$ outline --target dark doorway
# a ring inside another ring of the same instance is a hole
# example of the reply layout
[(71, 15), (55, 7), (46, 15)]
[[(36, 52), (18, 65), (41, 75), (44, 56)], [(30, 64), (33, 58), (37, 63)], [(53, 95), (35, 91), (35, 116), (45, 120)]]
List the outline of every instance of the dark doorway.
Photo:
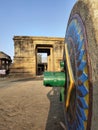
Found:
[(37, 53), (37, 75), (43, 75), (43, 72), (47, 70), (47, 53)]
[(50, 48), (48, 47), (37, 47), (37, 75), (43, 75), (43, 72), (47, 70), (48, 64), (48, 55), (50, 55)]

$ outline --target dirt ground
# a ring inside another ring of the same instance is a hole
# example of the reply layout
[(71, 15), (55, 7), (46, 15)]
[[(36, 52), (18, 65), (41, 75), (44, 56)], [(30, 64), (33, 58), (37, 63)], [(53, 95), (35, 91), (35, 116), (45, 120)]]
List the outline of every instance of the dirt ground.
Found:
[(47, 87), (47, 88), (43, 86), (43, 82), (42, 80), (38, 80), (28, 79), (27, 78), (23, 79), (0, 78), (0, 130), (63, 130), (63, 129), (60, 124), (60, 122), (64, 122), (63, 104), (59, 101), (59, 88), (51, 88)]

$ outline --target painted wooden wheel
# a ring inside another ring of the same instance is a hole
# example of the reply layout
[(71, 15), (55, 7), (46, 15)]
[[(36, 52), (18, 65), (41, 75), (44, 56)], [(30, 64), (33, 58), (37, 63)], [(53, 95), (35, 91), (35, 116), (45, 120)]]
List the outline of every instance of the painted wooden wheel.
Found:
[[(92, 32), (88, 32), (91, 31), (94, 29), (94, 25), (91, 25), (92, 21), (87, 22), (89, 21), (88, 20), (92, 20), (94, 18), (91, 16), (89, 16), (89, 19), (88, 18), (86, 15), (90, 13), (87, 7), (87, 5), (89, 9), (89, 5), (86, 3), (80, 0), (73, 9), (70, 16), (67, 28), (65, 39), (67, 44), (72, 68), (75, 80), (75, 85), (72, 91), (71, 90), (70, 102), (68, 107), (66, 110), (66, 125), (68, 130), (91, 130), (96, 129), (97, 130), (97, 127), (94, 129), (94, 125), (93, 124), (94, 122), (92, 116), (94, 113), (92, 109), (94, 106), (93, 99), (95, 100), (93, 93), (94, 80), (94, 76), (92, 76), (92, 74), (94, 71), (93, 60), (94, 62), (96, 55), (94, 58), (90, 53), (90, 52), (93, 48), (91, 46), (98, 48), (98, 44), (96, 47), (96, 44), (94, 40), (91, 41), (92, 43), (94, 45), (90, 45), (91, 43), (90, 44), (91, 35), (94, 39)], [(95, 76), (97, 77), (96, 79), (98, 82), (98, 76), (96, 76), (98, 71), (96, 68)], [(67, 75), (67, 87), (69, 87), (68, 83), (69, 79), (68, 80), (69, 77)], [(94, 53), (98, 54), (96, 53), (98, 52), (96, 49)], [(81, 6), (81, 11), (79, 8), (80, 4)], [(95, 119), (97, 119), (97, 117), (95, 114)], [(83, 15), (83, 11), (85, 12)], [(65, 98), (65, 102), (66, 104), (66, 100)], [(98, 90), (97, 87), (96, 90)], [(67, 91), (66, 94), (68, 94)], [(98, 61), (97, 59), (96, 62)], [(97, 83), (96, 84), (98, 87)]]
[(86, 129), (86, 128), (88, 124), (89, 119), (91, 115), (92, 107), (92, 90), (90, 87), (91, 83), (90, 82), (90, 71), (91, 67), (88, 61), (87, 48), (87, 41), (85, 33), (85, 29), (83, 25), (82, 21), (79, 16), (80, 15), (74, 15), (70, 21), (69, 25), (68, 26), (66, 36), (66, 40), (68, 45), (68, 49), (73, 72), (75, 79), (75, 86), (71, 93), (70, 104), (67, 110), (67, 121), (68, 129), (71, 130), (82, 130)]

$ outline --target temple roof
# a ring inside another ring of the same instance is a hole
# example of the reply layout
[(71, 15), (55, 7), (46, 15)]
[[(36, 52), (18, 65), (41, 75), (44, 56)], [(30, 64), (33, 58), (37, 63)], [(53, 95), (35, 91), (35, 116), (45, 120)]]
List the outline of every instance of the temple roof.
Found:
[(0, 52), (0, 59), (6, 59), (11, 61), (11, 57), (5, 53), (1, 51)]

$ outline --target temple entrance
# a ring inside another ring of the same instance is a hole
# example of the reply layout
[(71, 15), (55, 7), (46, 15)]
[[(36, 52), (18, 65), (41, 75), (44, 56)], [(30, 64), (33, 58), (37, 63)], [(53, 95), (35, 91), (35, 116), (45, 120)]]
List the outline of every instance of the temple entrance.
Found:
[(37, 65), (36, 70), (36, 74), (39, 75), (43, 75), (44, 71), (48, 71), (51, 65), (50, 61), (51, 63), (52, 61), (51, 57), (50, 59), (51, 54), (51, 50), (52, 46), (45, 46), (37, 45), (36, 49), (37, 51), (36, 52), (37, 54), (36, 59), (37, 57), (36, 62), (37, 62), (36, 65)]
[(37, 53), (37, 75), (42, 75), (44, 71), (48, 70), (47, 69), (47, 53)]
[[(12, 65), (11, 64), (11, 69), (10, 71), (11, 73), (16, 75), (31, 76), (42, 75), (44, 71), (60, 71), (60, 66), (59, 64), (62, 59), (63, 55), (64, 43), (64, 38), (54, 37), (44, 37), (26, 36), (16, 36), (13, 38), (14, 42), (14, 51), (15, 49), (14, 61)], [(46, 59), (45, 57), (46, 60), (43, 59), (45, 55)]]

